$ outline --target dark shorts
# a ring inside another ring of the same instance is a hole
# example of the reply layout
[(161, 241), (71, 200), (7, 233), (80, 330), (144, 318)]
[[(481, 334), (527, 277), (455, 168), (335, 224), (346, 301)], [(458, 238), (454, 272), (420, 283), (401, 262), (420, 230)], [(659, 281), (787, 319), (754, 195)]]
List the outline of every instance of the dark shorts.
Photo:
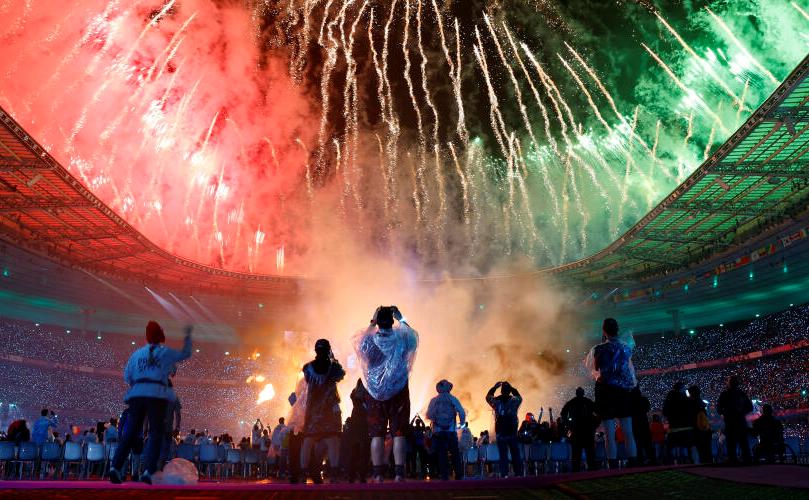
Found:
[(385, 437), (389, 426), (392, 436), (401, 437), (405, 435), (409, 422), (410, 412), (410, 406), (409, 387), (405, 386), (402, 390), (387, 401), (379, 401), (368, 395), (368, 428), (370, 437)]
[(617, 418), (631, 417), (631, 408), (630, 391), (616, 386), (596, 382), (595, 387), (595, 410), (601, 420), (607, 420)]

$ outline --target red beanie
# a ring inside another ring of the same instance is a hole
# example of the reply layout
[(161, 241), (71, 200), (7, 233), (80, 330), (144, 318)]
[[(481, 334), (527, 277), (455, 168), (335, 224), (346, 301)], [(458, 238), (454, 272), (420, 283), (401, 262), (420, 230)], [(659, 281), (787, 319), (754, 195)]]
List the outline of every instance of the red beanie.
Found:
[(148, 344), (159, 344), (165, 342), (165, 336), (164, 332), (162, 328), (157, 322), (153, 321), (149, 321), (146, 327), (146, 336)]

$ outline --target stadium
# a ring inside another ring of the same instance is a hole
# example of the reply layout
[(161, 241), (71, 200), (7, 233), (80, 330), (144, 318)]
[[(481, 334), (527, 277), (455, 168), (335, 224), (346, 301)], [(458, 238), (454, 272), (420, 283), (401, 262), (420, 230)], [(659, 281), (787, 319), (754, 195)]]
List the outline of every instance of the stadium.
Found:
[[(708, 2), (702, 7), (619, 1), (617, 11), (592, 2), (303, 0), (286, 2), (140, 1), (131, 4), (84, 0), (74, 8), (11, 0), (0, 7), (0, 65), (0, 368), (0, 492), (13, 496), (199, 495), (283, 496), (543, 496), (601, 498), (610, 495), (803, 495), (809, 454), (809, 178), (809, 13), (796, 2)], [(410, 331), (416, 338), (399, 387), (408, 400), (402, 430), (387, 412), (380, 435), (374, 434), (374, 405), (386, 403), (361, 339), (387, 332), (379, 304), (392, 304), (391, 332)], [(328, 362), (343, 374), (328, 385), (340, 429), (331, 434), (316, 428), (320, 379), (305, 371), (320, 360), (321, 339), (328, 339)], [(153, 431), (127, 394), (143, 383), (166, 386), (172, 397), (135, 397), (178, 408), (162, 432)], [(186, 355), (155, 381), (124, 375), (137, 355), (162, 344)], [(598, 346), (622, 345), (630, 386), (605, 396), (607, 373)], [(594, 427), (583, 432), (568, 409), (579, 387), (594, 401)], [(434, 410), (446, 381), (462, 411), (444, 431)], [(518, 398), (513, 434), (503, 430), (503, 408)], [(727, 409), (728, 393), (743, 394), (750, 411)], [(151, 442), (161, 448), (158, 471), (150, 469)], [(369, 413), (362, 433), (355, 430), (358, 406)], [(142, 450), (120, 453), (131, 436)], [(787, 34), (798, 41), (779, 48)]]

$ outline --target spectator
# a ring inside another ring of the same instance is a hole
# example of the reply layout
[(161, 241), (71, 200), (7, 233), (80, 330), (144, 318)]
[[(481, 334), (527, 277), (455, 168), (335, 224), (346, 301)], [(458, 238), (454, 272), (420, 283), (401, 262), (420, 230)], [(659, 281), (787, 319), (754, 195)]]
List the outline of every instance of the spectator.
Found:
[(345, 454), (347, 471), (349, 482), (358, 481), (365, 484), (368, 473), (368, 465), (370, 461), (370, 441), (368, 436), (367, 409), (369, 395), (361, 379), (358, 379), (355, 387), (352, 391), (350, 397), (353, 405), (352, 412), (345, 434), (347, 449)]
[(617, 445), (615, 437), (616, 420), (619, 420), (626, 439), (626, 452), (630, 462), (634, 462), (636, 455), (636, 447), (632, 430), (632, 410), (630, 392), (637, 384), (634, 370), (631, 359), (632, 349), (628, 344), (618, 338), (619, 325), (615, 319), (607, 317), (602, 324), (603, 342), (593, 348), (588, 356), (589, 363), (596, 375), (595, 390), (595, 404), (596, 410), (606, 430), (607, 456), (611, 468), (617, 468)]
[[(539, 425), (533, 413), (527, 413), (518, 430), (518, 440), (526, 448), (536, 441), (539, 427)], [(523, 456), (527, 456), (527, 451), (525, 451)]]
[(255, 422), (251, 431), (251, 445), (253, 449), (260, 449), (260, 441), (262, 433), (263, 433), (264, 427), (259, 418), (257, 418)]
[[(782, 423), (773, 416), (773, 407), (768, 404), (762, 405), (762, 415), (753, 422), (752, 429), (753, 435), (759, 437), (759, 443), (757, 449), (757, 456), (763, 458), (768, 462), (772, 463), (776, 454), (780, 454), (784, 444), (784, 431)], [(798, 450), (793, 450), (796, 454)]]
[(95, 431), (96, 441), (98, 443), (104, 443), (104, 439), (106, 428), (106, 422), (97, 422)]
[[(395, 466), (395, 481), (404, 481), (406, 453), (406, 433), (410, 412), (409, 375), (418, 345), (418, 336), (416, 331), (410, 327), (396, 306), (385, 307), (380, 306), (376, 311), (369, 327), (355, 339), (356, 352), (363, 368), (368, 391), (370, 395), (368, 412), (369, 430), (371, 437), (371, 456), (374, 468), (374, 481), (379, 482), (383, 481), (384, 461), (384, 440), (388, 426), (393, 436), (393, 451)], [(399, 321), (399, 327), (394, 329), (394, 320)]]
[(438, 460), (438, 473), (442, 480), (449, 480), (449, 469), (447, 459), (448, 452), (451, 458), (456, 480), (463, 479), (462, 461), (459, 450), (456, 417), (458, 423), (465, 423), (466, 413), (458, 399), (450, 393), (453, 386), (448, 380), (440, 380), (436, 386), (437, 395), (429, 403), (427, 414), (427, 418), (431, 420), (433, 425), (433, 446)]
[(331, 470), (329, 474), (331, 482), (337, 482), (339, 467), (339, 437), (342, 427), (340, 400), (336, 385), (345, 377), (345, 372), (333, 355), (329, 341), (321, 338), (315, 345), (316, 358), (303, 367), (304, 380), (307, 384), (307, 395), (303, 433), (304, 438), (301, 450), (301, 470), (308, 473), (316, 484), (322, 483), (318, 466), (313, 465), (309, 470), (309, 458), (318, 443), (322, 441), (328, 449), (328, 459)]
[(648, 413), (651, 408), (649, 399), (642, 394), (639, 385), (631, 390), (632, 422), (632, 433), (635, 439), (638, 462), (639, 464), (650, 463), (652, 464), (656, 462), (656, 456), (652, 439), (650, 426), (648, 418)]
[(262, 434), (259, 440), (259, 451), (261, 452), (262, 456), (266, 456), (269, 452), (270, 448), (270, 442), (269, 429), (265, 427), (262, 431)]
[(105, 430), (104, 441), (109, 444), (116, 443), (119, 441), (118, 427), (118, 419), (113, 417), (109, 419), (109, 424)]
[[(508, 477), (509, 468), (508, 453), (511, 452), (513, 470), (515, 475), (519, 477), (523, 475), (523, 463), (518, 438), (518, 413), (522, 398), (517, 389), (512, 387), (508, 381), (499, 381), (488, 392), (485, 399), (495, 412), (495, 426), (496, 442), (499, 453), (500, 478)], [(500, 387), (501, 395), (494, 397), (495, 392)]]
[(469, 428), (467, 423), (464, 423), (462, 427), (461, 434), (459, 440), (459, 449), (460, 447), (462, 458), (467, 450), (472, 447), (473, 441), (473, 436), (471, 431)]
[(410, 470), (416, 478), (423, 479), (427, 473), (427, 466), (429, 461), (426, 440), (426, 426), (422, 418), (418, 414), (410, 421), (410, 426), (412, 434), (412, 449), (409, 455)]
[(699, 458), (699, 462), (703, 464), (709, 464), (713, 463), (713, 455), (711, 447), (712, 433), (711, 425), (708, 417), (706, 404), (702, 399), (701, 389), (695, 385), (691, 385), (688, 390), (689, 397), (695, 410), (694, 437), (694, 441)]
[(7, 440), (14, 442), (18, 447), (23, 442), (29, 442), (31, 439), (31, 434), (27, 426), (27, 423), (25, 419), (19, 419), (12, 422), (9, 427), (6, 434)]
[(286, 439), (288, 445), (288, 440), (287, 436), (289, 429), (285, 424), (285, 420), (282, 416), (278, 421), (278, 425), (273, 429), (271, 437), (271, 455), (277, 456), (278, 470), (279, 477), (286, 473), (286, 469), (288, 457), (288, 447), (283, 447), (285, 439)]
[(586, 453), (587, 470), (595, 470), (595, 452), (594, 433), (599, 424), (599, 420), (595, 412), (595, 405), (593, 401), (585, 396), (584, 388), (578, 387), (574, 398), (568, 401), (562, 408), (561, 416), (564, 427), (569, 431), (572, 450), (572, 467), (574, 472), (580, 471), (582, 451)]
[(740, 448), (744, 464), (752, 464), (751, 452), (749, 447), (746, 415), (752, 412), (753, 408), (752, 403), (747, 395), (740, 387), (740, 379), (736, 376), (731, 376), (728, 381), (728, 386), (720, 395), (717, 407), (718, 413), (724, 417), (728, 462), (733, 465), (738, 465), (737, 448)]
[(52, 430), (58, 426), (58, 419), (54, 413), (54, 412), (47, 409), (42, 409), (40, 415), (40, 416), (34, 424), (31, 438), (33, 442), (39, 445), (53, 441)]
[(650, 425), (651, 438), (654, 446), (654, 456), (656, 461), (659, 461), (663, 456), (666, 434), (665, 428), (659, 414), (652, 414), (652, 421)]
[(668, 421), (667, 447), (669, 451), (670, 459), (680, 463), (689, 458), (694, 464), (699, 463), (694, 438), (694, 427), (697, 417), (697, 409), (687, 394), (685, 383), (679, 380), (667, 395), (663, 408), (663, 414)]
[(122, 482), (121, 468), (135, 443), (142, 435), (143, 423), (148, 417), (150, 434), (146, 456), (146, 470), (140, 479), (147, 484), (151, 484), (151, 477), (157, 470), (167, 403), (177, 397), (168, 383), (168, 376), (176, 370), (176, 363), (189, 358), (192, 352), (191, 327), (186, 326), (183, 350), (177, 351), (161, 345), (165, 340), (163, 329), (155, 321), (150, 321), (146, 328), (147, 344), (134, 352), (127, 363), (123, 376), (130, 387), (124, 399), (129, 405), (131, 423), (115, 453), (109, 473), (110, 480), (114, 485)]

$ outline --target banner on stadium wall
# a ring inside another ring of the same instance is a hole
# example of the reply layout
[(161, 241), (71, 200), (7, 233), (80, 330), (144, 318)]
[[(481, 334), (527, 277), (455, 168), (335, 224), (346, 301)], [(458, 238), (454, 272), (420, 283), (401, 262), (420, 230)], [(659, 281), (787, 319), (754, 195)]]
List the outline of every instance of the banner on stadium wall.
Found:
[(657, 298), (662, 297), (664, 291), (681, 288), (699, 281), (706, 281), (715, 277), (744, 267), (759, 260), (770, 256), (800, 240), (807, 238), (809, 234), (809, 226), (798, 230), (786, 236), (779, 238), (733, 260), (721, 263), (713, 269), (699, 274), (689, 275), (673, 280), (661, 287), (647, 287), (634, 290), (626, 290), (622, 293), (613, 295), (611, 300), (616, 303), (644, 298)]

